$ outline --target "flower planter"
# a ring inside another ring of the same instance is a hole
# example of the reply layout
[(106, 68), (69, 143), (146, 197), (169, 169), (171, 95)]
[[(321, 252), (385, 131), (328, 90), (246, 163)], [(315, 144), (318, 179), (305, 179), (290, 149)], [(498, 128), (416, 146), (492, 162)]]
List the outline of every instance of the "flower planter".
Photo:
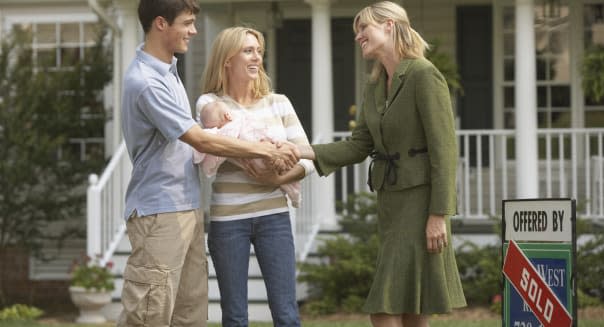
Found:
[(86, 290), (85, 288), (77, 286), (70, 286), (69, 289), (71, 298), (73, 302), (79, 310), (80, 314), (75, 323), (86, 323), (90, 324), (97, 323), (103, 323), (107, 321), (105, 317), (101, 312), (101, 309), (107, 304), (111, 302), (111, 292), (109, 291)]

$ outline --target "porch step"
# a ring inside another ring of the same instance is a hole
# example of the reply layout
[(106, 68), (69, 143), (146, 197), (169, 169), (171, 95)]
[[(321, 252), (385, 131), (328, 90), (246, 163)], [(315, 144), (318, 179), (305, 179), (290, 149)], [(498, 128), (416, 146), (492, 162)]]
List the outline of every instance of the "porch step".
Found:
[[(264, 303), (248, 302), (248, 321), (266, 322), (271, 321), (270, 311), (268, 309), (268, 305)], [(117, 321), (122, 309), (121, 303), (117, 302), (113, 302), (103, 307), (102, 312), (106, 318), (111, 321)], [(208, 306), (208, 321), (214, 323), (221, 323), (221, 310), (219, 302), (210, 302)]]
[[(249, 276), (248, 283), (248, 298), (250, 302), (266, 301), (267, 297), (266, 291), (263, 280), (261, 276)], [(208, 298), (210, 302), (214, 302), (219, 303), (220, 299), (220, 295), (217, 282), (215, 273), (209, 275), (208, 282)], [(121, 293), (123, 285), (123, 278), (119, 275), (115, 280), (115, 289), (112, 294), (112, 298), (115, 300), (120, 300)], [(209, 259), (209, 264), (211, 261)]]
[[(266, 291), (259, 266), (252, 249), (249, 267), (248, 292), (248, 307), (249, 321), (268, 322), (272, 320), (266, 297)], [(104, 308), (104, 312), (108, 320), (116, 321), (119, 316), (122, 307), (120, 301), (121, 291), (123, 283), (122, 275), (130, 249), (128, 240), (122, 240), (113, 259), (114, 263), (114, 272), (116, 276), (116, 289), (113, 293), (113, 302)], [(212, 260), (208, 256), (208, 267), (209, 277), (208, 281), (209, 293), (208, 321), (214, 323), (220, 323), (221, 318), (220, 299), (216, 275)], [(467, 241), (478, 244), (496, 244), (500, 242), (497, 235), (491, 232), (480, 234), (474, 229), (466, 226), (453, 233), (453, 246), (457, 247)], [(345, 234), (337, 230), (321, 230), (311, 247), (306, 262), (320, 263), (322, 259), (317, 254), (317, 250), (325, 241)], [(297, 282), (297, 300), (302, 301), (307, 298), (308, 288), (306, 284)], [(488, 228), (477, 228), (483, 230)]]
[[(266, 290), (259, 265), (252, 248), (249, 264), (248, 295), (248, 312), (250, 321), (272, 321), (267, 300)], [(115, 288), (112, 294), (113, 303), (104, 308), (104, 313), (108, 320), (116, 321), (118, 319), (122, 306), (120, 302), (123, 283), (123, 274), (131, 248), (126, 236), (124, 237), (119, 244), (117, 249), (112, 259), (114, 264), (113, 269), (113, 273), (115, 276)], [(209, 301), (208, 314), (209, 322), (220, 322), (221, 318), (220, 301), (220, 295), (214, 265), (208, 252), (208, 297)], [(301, 291), (305, 290), (302, 287)]]

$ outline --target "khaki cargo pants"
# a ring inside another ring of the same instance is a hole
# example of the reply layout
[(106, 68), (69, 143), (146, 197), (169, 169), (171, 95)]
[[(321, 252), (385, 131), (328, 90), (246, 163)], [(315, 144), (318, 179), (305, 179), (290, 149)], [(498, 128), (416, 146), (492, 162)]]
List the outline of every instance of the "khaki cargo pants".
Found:
[(199, 210), (157, 214), (143, 217), (132, 216), (127, 223), (127, 232), (132, 248), (124, 273), (124, 284), (122, 294), (123, 309), (116, 326), (148, 326), (152, 327), (169, 326), (177, 327), (184, 326), (206, 327), (207, 323), (208, 291), (208, 275), (203, 218), (203, 213)]

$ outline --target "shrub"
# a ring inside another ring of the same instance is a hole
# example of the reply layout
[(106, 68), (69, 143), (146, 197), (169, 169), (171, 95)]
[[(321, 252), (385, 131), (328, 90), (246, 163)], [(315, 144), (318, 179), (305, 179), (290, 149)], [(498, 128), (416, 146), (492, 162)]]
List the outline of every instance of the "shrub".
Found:
[(596, 297), (591, 296), (587, 294), (580, 289), (578, 289), (577, 292), (577, 297), (578, 307), (580, 308), (584, 308), (593, 306), (597, 306), (601, 305), (601, 300)]
[(87, 256), (86, 256), (80, 261), (74, 261), (71, 271), (71, 286), (76, 286), (83, 287), (88, 290), (109, 291), (114, 290), (114, 278), (111, 272), (111, 270), (113, 263), (109, 262), (103, 266), (99, 263), (98, 257), (94, 260)]
[(35, 307), (21, 304), (16, 304), (14, 305), (0, 310), (0, 321), (31, 321), (36, 319), (42, 315), (43, 311)]
[(604, 47), (598, 46), (591, 48), (586, 51), (583, 58), (582, 67), (581, 66), (583, 80), (582, 85), (585, 95), (593, 101), (596, 102), (600, 102), (604, 97), (604, 75), (600, 73), (604, 70)]
[[(3, 35), (0, 44), (0, 159), (0, 253), (16, 246), (43, 260), (53, 258), (44, 256), (42, 249), (52, 246), (61, 247), (64, 240), (85, 236), (85, 199), (88, 174), (101, 171), (105, 160), (102, 145), (87, 147), (86, 157), (81, 157), (79, 146), (69, 140), (103, 137), (106, 116), (102, 94), (105, 85), (111, 80), (111, 54), (103, 41), (104, 34), (100, 34), (97, 44), (87, 50), (84, 57), (64, 58), (67, 62), (75, 62), (70, 68), (55, 67), (55, 62), (48, 64), (43, 59), (34, 64), (31, 46), (33, 37), (28, 29), (14, 28), (10, 34)], [(0, 264), (0, 305), (12, 302), (4, 297), (4, 274), (11, 266)], [(49, 63), (56, 58), (49, 56)]]
[(343, 214), (340, 224), (346, 236), (338, 236), (334, 239), (325, 241), (319, 248), (317, 254), (322, 260), (321, 264), (305, 263), (301, 264), (300, 268), (301, 274), (298, 280), (309, 283), (309, 302), (304, 305), (304, 311), (313, 314), (325, 314), (337, 312), (359, 312), (369, 291), (375, 270), (375, 264), (378, 246), (375, 195), (363, 193), (355, 195), (351, 195), (346, 203), (340, 204)]
[(587, 296), (593, 297), (601, 301), (604, 300), (604, 279), (601, 277), (604, 276), (604, 233), (602, 228), (593, 228), (587, 220), (579, 220), (577, 226), (577, 233), (578, 237), (582, 235), (588, 235), (591, 237), (584, 243), (577, 246), (577, 278), (578, 290), (583, 292)]
[(430, 48), (426, 54), (426, 59), (432, 62), (437, 69), (441, 72), (447, 83), (450, 93), (454, 94), (459, 91), (463, 95), (463, 90), (460, 81), (460, 76), (457, 65), (450, 54), (443, 52), (440, 47), (441, 41), (437, 39), (430, 41)]
[(489, 309), (494, 312), (498, 314), (501, 314), (502, 312), (502, 302), (503, 298), (501, 294), (497, 294), (492, 297), (491, 302)]
[(501, 250), (500, 245), (486, 245), (482, 246), (469, 242), (465, 242), (456, 249), (456, 259), (466, 299), (469, 305), (490, 305), (494, 296), (502, 293)]
[[(377, 207), (375, 194), (361, 193), (349, 196), (348, 201), (340, 205), (342, 216), (340, 223), (345, 236), (340, 235), (331, 240), (326, 240), (316, 253), (322, 261), (318, 264), (304, 263), (300, 265), (301, 274), (298, 280), (309, 283), (309, 300), (302, 309), (310, 314), (325, 314), (337, 312), (359, 312), (369, 291), (373, 278), (378, 247), (377, 226)], [(466, 241), (456, 249), (456, 259), (466, 299), (469, 305), (487, 306), (498, 313), (501, 309), (501, 296), (503, 281), (501, 243), (481, 245)], [(604, 234), (601, 229), (593, 229), (585, 219), (577, 219), (577, 235), (590, 234), (591, 238), (579, 246), (577, 251), (578, 301), (580, 306), (597, 305), (604, 297)], [(496, 223), (493, 231), (494, 235), (500, 235), (500, 224)]]

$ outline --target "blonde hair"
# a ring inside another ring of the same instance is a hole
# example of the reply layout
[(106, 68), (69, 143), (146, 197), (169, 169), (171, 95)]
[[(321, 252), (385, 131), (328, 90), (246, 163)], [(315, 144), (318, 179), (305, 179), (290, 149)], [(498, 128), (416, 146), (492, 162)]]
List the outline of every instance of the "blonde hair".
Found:
[[(420, 34), (411, 27), (407, 13), (404, 8), (395, 3), (388, 1), (381, 1), (368, 6), (359, 11), (355, 17), (353, 23), (353, 31), (358, 34), (359, 25), (364, 24), (381, 24), (389, 20), (394, 21), (394, 27), (392, 35), (397, 54), (402, 58), (423, 58), (425, 51), (429, 49), (429, 45), (420, 35)], [(372, 81), (376, 81), (384, 68), (382, 64), (376, 60), (370, 77)]]
[[(228, 82), (225, 63), (237, 54), (243, 47), (247, 34), (253, 35), (257, 40), (262, 50), (265, 50), (265, 41), (263, 35), (258, 31), (254, 29), (246, 27), (230, 27), (220, 32), (213, 42), (208, 62), (203, 73), (201, 82), (202, 93), (213, 93), (220, 96), (228, 92)], [(260, 65), (259, 74), (259, 78), (253, 82), (252, 93), (255, 98), (260, 98), (271, 93), (271, 85), (270, 80), (264, 69), (263, 65)]]

